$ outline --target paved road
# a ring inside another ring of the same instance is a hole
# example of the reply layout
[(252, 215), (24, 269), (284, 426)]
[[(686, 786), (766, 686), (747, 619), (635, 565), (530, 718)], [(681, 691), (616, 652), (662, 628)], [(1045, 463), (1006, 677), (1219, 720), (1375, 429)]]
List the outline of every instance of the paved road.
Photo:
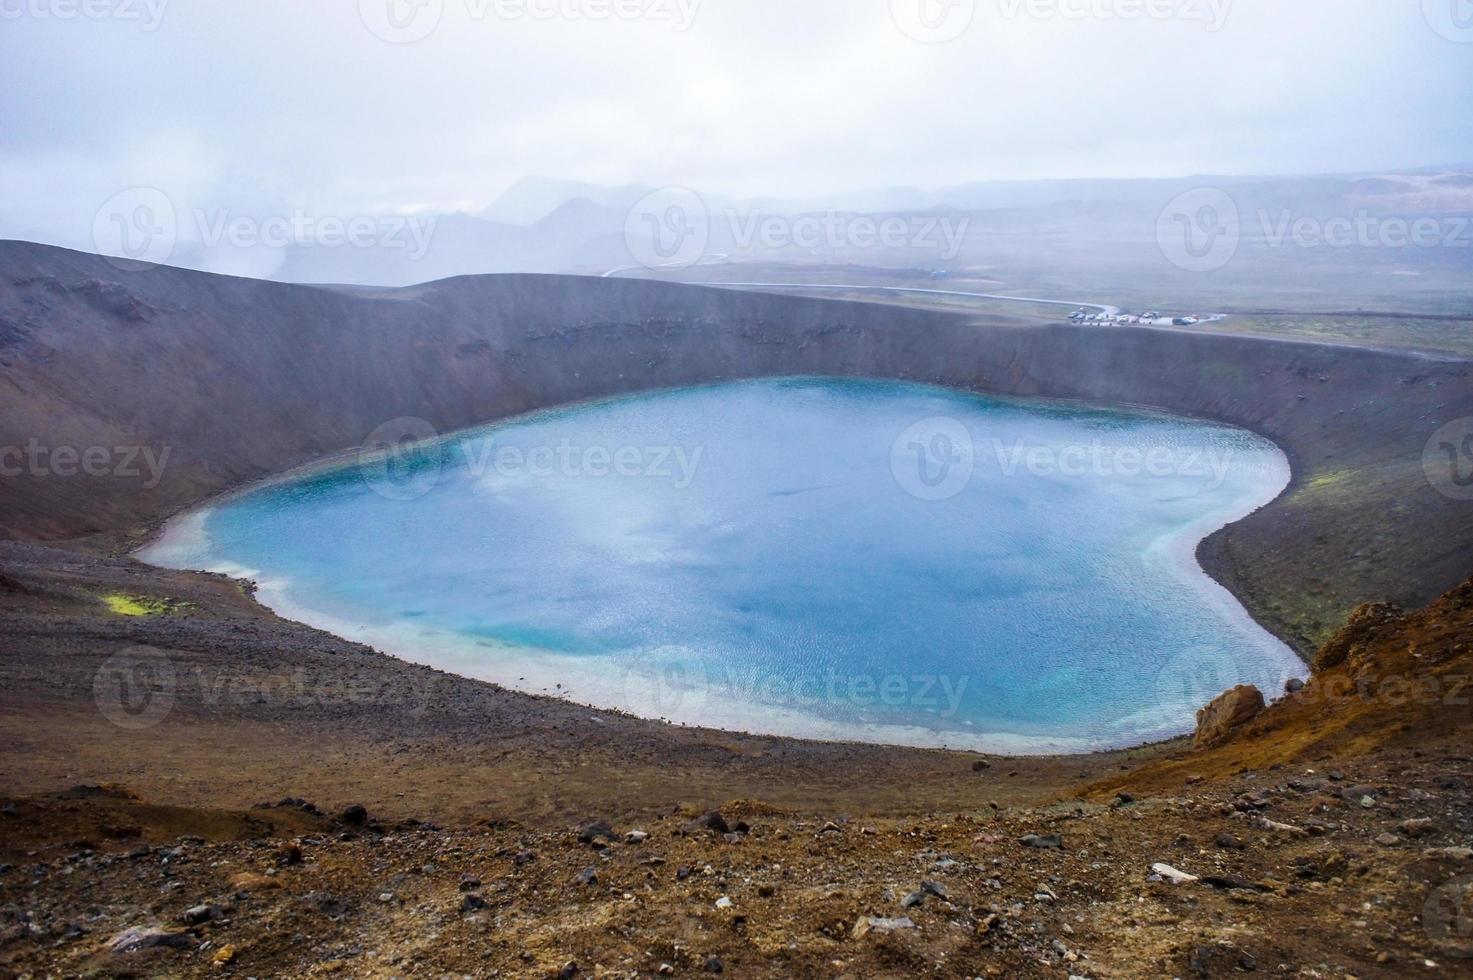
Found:
[[(1109, 315), (1116, 315), (1121, 312), (1119, 307), (1105, 304), (950, 290), (914, 287), (876, 286), (849, 284), (824, 284), (776, 282), (697, 282), (689, 284), (711, 287), (782, 289), (820, 289), (874, 291), (960, 297), (1069, 307), (1073, 309), (1090, 309)], [(616, 276), (623, 272), (640, 270), (642, 266), (627, 266), (609, 270), (601, 275), (606, 278)]]
[(846, 284), (767, 283), (755, 282), (702, 282), (692, 284), (713, 287), (724, 287), (866, 290), (950, 296), (1062, 306), (1095, 310), (1110, 315), (1116, 315), (1121, 312), (1119, 307), (1097, 303), (1059, 300), (985, 293), (912, 287), (873, 286)]

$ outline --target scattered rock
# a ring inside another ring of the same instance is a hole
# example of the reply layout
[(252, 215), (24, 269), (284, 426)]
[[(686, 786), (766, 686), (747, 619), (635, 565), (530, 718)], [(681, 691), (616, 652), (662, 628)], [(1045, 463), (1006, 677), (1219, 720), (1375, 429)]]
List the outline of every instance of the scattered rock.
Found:
[(1286, 682), (1284, 690), (1286, 694), (1292, 695), (1298, 693), (1303, 690), (1305, 686), (1305, 682), (1298, 678), (1291, 678)]
[(908, 917), (899, 917), (891, 918), (867, 916), (858, 918), (851, 932), (851, 938), (860, 939), (872, 932), (878, 932), (885, 933), (916, 928), (915, 923)]
[(1209, 886), (1223, 890), (1261, 890), (1258, 885), (1241, 876), (1232, 874), (1223, 874), (1221, 875), (1204, 875), (1201, 880)]
[(734, 903), (730, 897), (724, 895), (716, 900), (715, 905), (716, 909), (728, 909), (732, 907)]
[(1231, 850), (1245, 850), (1246, 846), (1241, 840), (1228, 832), (1224, 831), (1216, 835), (1215, 842), (1219, 848)]
[(1038, 849), (1060, 849), (1063, 845), (1061, 836), (1056, 834), (1048, 835), (1029, 834), (1019, 839), (1019, 843), (1027, 847)]
[(476, 893), (468, 893), (463, 895), (460, 904), (459, 909), (461, 913), (467, 913), (484, 910), (488, 908), (489, 904), (484, 897)]
[(1436, 822), (1430, 818), (1419, 818), (1415, 819), (1409, 819), (1400, 824), (1398, 829), (1406, 836), (1416, 838), (1430, 835), (1437, 832)]
[(708, 831), (722, 836), (733, 831), (732, 829), (719, 811), (712, 810), (704, 814), (687, 824), (685, 829), (687, 833), (697, 833), (703, 831)]
[(112, 953), (127, 954), (149, 949), (158, 948), (184, 949), (193, 945), (194, 939), (186, 932), (165, 930), (153, 927), (132, 927), (118, 934), (108, 941), (107, 947)]
[(1259, 689), (1251, 685), (1240, 685), (1223, 693), (1197, 713), (1197, 726), (1193, 741), (1193, 750), (1202, 750), (1223, 744), (1230, 740), (1238, 729), (1261, 713), (1267, 705)]
[(1301, 827), (1274, 821), (1261, 815), (1255, 818), (1255, 824), (1262, 829), (1278, 833), (1285, 833), (1293, 836), (1304, 837), (1309, 836), (1309, 832)]
[(646, 831), (640, 830), (631, 830), (625, 834), (624, 838), (626, 843), (636, 845), (647, 841), (650, 835)]
[(221, 906), (208, 904), (201, 904), (185, 910), (179, 917), (182, 923), (189, 926), (197, 925), (220, 918), (224, 915), (225, 911)]
[(224, 966), (234, 962), (238, 955), (237, 948), (233, 945), (228, 944), (219, 948), (212, 957), (212, 962), (218, 966)]
[(276, 890), (282, 888), (281, 883), (269, 876), (250, 872), (244, 872), (234, 876), (229, 883), (234, 891), (246, 893), (269, 890)]
[(596, 867), (589, 866), (584, 868), (576, 875), (575, 880), (578, 884), (589, 886), (596, 885), (599, 881)]
[(618, 840), (618, 836), (608, 822), (600, 820), (588, 823), (578, 829), (578, 838), (581, 843), (592, 844), (601, 839), (613, 842)]
[(1200, 880), (1197, 876), (1186, 873), (1164, 863), (1157, 862), (1151, 866), (1152, 873), (1173, 884), (1186, 884)]
[(704, 972), (716, 974), (722, 973), (724, 969), (724, 965), (722, 961), (719, 957), (713, 955), (708, 957), (703, 964), (702, 968)]
[(342, 813), (341, 818), (343, 822), (353, 826), (360, 826), (366, 823), (368, 818), (368, 814), (366, 808), (358, 803), (347, 807)]

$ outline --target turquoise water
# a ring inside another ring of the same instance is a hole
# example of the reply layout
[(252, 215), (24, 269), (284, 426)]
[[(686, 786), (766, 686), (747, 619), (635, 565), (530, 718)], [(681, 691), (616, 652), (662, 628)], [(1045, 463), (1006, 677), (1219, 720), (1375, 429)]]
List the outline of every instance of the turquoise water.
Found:
[(1274, 693), (1303, 666), (1198, 569), (1192, 551), (1202, 536), (1270, 501), (1288, 483), (1288, 464), (1272, 443), (1237, 429), (1164, 416), (983, 397), (900, 383), (784, 379), (670, 391), (571, 407), (410, 446), (388, 427), (394, 450), (259, 487), (177, 522), (143, 557), (158, 564), (225, 571), (258, 579), (261, 599), (281, 612), (420, 663), (605, 708), (734, 730), (1019, 752), (1080, 751), (1131, 744), (1190, 730), (1195, 710), (1226, 687), (1247, 681)]

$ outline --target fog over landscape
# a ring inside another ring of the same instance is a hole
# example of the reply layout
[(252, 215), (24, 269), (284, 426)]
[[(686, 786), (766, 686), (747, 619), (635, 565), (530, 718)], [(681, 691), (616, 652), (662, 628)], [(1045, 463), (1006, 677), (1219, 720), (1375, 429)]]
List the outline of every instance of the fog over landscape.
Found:
[[(1156, 217), (1182, 191), (1244, 183), (1220, 178), (1329, 174), (1369, 177), (1408, 169), (1458, 175), (1473, 158), (1468, 92), (1473, 89), (1473, 37), (1456, 0), (1388, 4), (1372, 0), (892, 0), (736, 3), (707, 0), (369, 0), (312, 6), (286, 2), (191, 4), (154, 0), (99, 0), (83, 5), (4, 0), (0, 19), (0, 235), (244, 275), (290, 280), (401, 284), (474, 271), (602, 271), (641, 263), (623, 234), (630, 210), (652, 189), (690, 188), (716, 217), (705, 259), (856, 262), (869, 266), (994, 266), (1002, 243), (1018, 263), (1069, 231), (1077, 248), (1099, 244), (1062, 278), (1091, 280), (1089, 264), (1139, 240), (1153, 253)], [(1406, 186), (1282, 180), (1238, 203), (1250, 240), (1296, 219), (1473, 212), (1473, 177)], [(953, 211), (953, 239), (903, 236), (885, 254), (850, 235), (742, 235), (754, 217), (820, 212), (907, 214)], [(1421, 247), (1412, 273), (1470, 253)], [(1038, 184), (1063, 178), (1171, 179), (1164, 184)]]

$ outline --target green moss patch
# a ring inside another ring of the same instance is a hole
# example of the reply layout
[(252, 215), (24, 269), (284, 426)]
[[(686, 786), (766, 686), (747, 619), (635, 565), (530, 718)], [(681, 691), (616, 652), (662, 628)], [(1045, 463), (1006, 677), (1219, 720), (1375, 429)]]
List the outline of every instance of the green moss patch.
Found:
[(115, 593), (103, 595), (102, 600), (114, 614), (133, 617), (170, 614), (188, 604), (179, 604), (173, 599)]

